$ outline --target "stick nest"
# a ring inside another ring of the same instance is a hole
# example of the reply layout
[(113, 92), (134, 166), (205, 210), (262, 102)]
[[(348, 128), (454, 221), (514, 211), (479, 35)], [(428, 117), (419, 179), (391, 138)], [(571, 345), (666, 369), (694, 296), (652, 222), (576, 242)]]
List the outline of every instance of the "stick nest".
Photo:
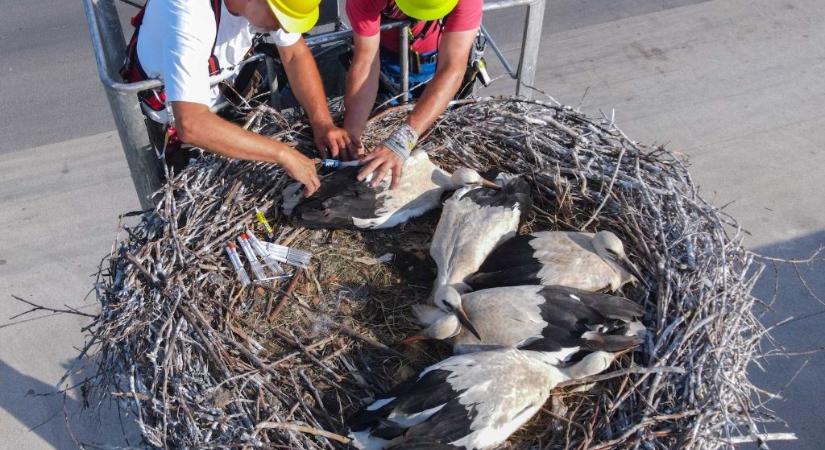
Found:
[[(396, 229), (379, 232), (307, 230), (277, 215), (280, 191), (291, 180), (275, 165), (229, 160), (206, 153), (166, 184), (156, 210), (143, 214), (135, 226), (123, 226), (112, 253), (103, 262), (96, 289), (102, 310), (88, 330), (88, 346), (82, 351), (96, 362), (97, 373), (86, 382), (84, 393), (98, 401), (115, 398), (150, 446), (198, 448), (346, 448), (346, 417), (381, 392), (450, 353), (443, 344), (429, 344), (405, 348), (393, 344), (415, 329), (409, 306), (426, 300), (436, 271), (427, 253), (438, 211)], [(682, 158), (662, 148), (652, 148), (632, 142), (610, 120), (590, 118), (557, 103), (504, 98), (459, 101), (447, 111), (421, 143), (445, 169), (461, 164), (483, 171), (491, 169), (526, 175), (533, 183), (534, 204), (521, 230), (612, 230), (654, 287), (625, 289), (625, 295), (645, 306), (649, 335), (640, 349), (619, 358), (610, 375), (584, 389), (558, 388), (542, 411), (508, 441), (511, 448), (715, 448), (729, 446), (732, 438), (757, 432), (757, 424), (769, 416), (753, 399), (757, 390), (747, 378), (747, 366), (755, 358), (764, 330), (751, 311), (755, 301), (750, 292), (760, 270), (743, 248), (738, 224), (699, 195)], [(275, 242), (314, 252), (312, 267), (295, 273), (295, 278), (241, 288), (223, 248), (245, 228), (255, 226), (254, 207), (262, 208), (276, 225)], [(298, 118), (259, 108), (249, 112), (247, 126), (311, 153), (310, 128)], [(380, 141), (408, 112), (402, 108), (388, 111), (371, 120), (363, 141), (368, 147)], [(383, 264), (375, 258), (391, 252), (393, 263)]]

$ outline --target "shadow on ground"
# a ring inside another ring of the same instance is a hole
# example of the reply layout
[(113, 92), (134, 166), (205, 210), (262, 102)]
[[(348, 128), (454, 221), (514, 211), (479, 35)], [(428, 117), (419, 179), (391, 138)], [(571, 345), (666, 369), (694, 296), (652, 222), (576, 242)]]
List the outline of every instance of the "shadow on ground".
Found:
[[(825, 439), (825, 418), (817, 414), (825, 403), (825, 385), (821, 382), (825, 369), (825, 325), (825, 254), (813, 261), (794, 265), (768, 262), (764, 273), (754, 290), (754, 295), (767, 302), (772, 302), (771, 308), (761, 317), (763, 325), (770, 326), (790, 318), (788, 322), (776, 328), (771, 334), (777, 345), (792, 353), (805, 353), (800, 355), (770, 357), (762, 362), (764, 371), (752, 366), (751, 375), (757, 385), (769, 391), (781, 393), (781, 398), (767, 404), (780, 417), (788, 421), (788, 427), (772, 426), (768, 430), (775, 432), (795, 432), (800, 440), (794, 442), (771, 442), (771, 449), (822, 449), (821, 444)], [(799, 238), (756, 248), (755, 252), (769, 257), (789, 259), (805, 259), (825, 244), (825, 230)], [(767, 351), (772, 347), (767, 343), (763, 343), (763, 350)]]
[[(42, 440), (43, 446), (58, 449), (95, 448), (126, 448), (140, 444), (138, 431), (127, 417), (121, 426), (117, 409), (113, 404), (104, 403), (95, 409), (84, 409), (79, 391), (65, 395), (53, 386), (19, 371), (0, 358), (0, 408), (23, 424), (29, 433), (34, 433)], [(82, 379), (85, 374), (79, 374), (74, 382)], [(71, 360), (64, 365), (69, 368)]]

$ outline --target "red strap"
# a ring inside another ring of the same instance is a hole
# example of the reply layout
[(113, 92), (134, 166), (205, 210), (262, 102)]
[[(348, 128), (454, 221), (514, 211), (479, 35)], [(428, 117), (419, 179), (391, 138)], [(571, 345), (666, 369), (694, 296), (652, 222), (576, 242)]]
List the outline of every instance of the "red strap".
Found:
[(213, 44), (209, 60), (208, 59), (209, 74), (214, 75), (220, 72), (221, 68), (218, 60), (215, 54), (215, 49), (217, 42), (217, 38), (220, 25), (222, 7), (222, 0), (211, 0), (211, 4), (215, 18), (216, 28), (216, 35)]
[(131, 21), (131, 25), (136, 29), (139, 28), (142, 23), (143, 18), (145, 13), (145, 9), (146, 5), (144, 5), (136, 15), (132, 17)]

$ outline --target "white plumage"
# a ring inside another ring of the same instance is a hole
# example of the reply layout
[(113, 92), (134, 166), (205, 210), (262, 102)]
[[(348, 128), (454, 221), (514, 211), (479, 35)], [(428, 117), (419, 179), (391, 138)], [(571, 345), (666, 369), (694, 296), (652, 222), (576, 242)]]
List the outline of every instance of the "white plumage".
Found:
[(494, 447), (502, 443), (536, 413), (546, 401), (550, 392), (557, 384), (570, 378), (566, 371), (551, 364), (542, 352), (504, 349), (454, 356), (426, 368), (414, 379), (381, 396), (350, 419), (351, 435), (357, 448), (368, 449), (394, 448), (401, 449), (448, 449), (452, 448), (485, 449)]
[(504, 181), (501, 189), (466, 187), (457, 191), (445, 202), (441, 216), (433, 236), (430, 253), (437, 266), (437, 276), (434, 287), (434, 293), (442, 286), (452, 286), (461, 291), (467, 290), (463, 283), (466, 276), (476, 271), (487, 256), (499, 243), (515, 235), (522, 213), (531, 207), (530, 188), (526, 181), (521, 178), (511, 178)]
[[(413, 310), (419, 322), (427, 328), (403, 341), (410, 342), (423, 338), (438, 339), (452, 338), (454, 352), (458, 354), (510, 347), (541, 351), (555, 364), (566, 365), (592, 352), (603, 351), (610, 355), (632, 348), (641, 342), (639, 334), (644, 332), (644, 326), (635, 320), (643, 315), (643, 309), (628, 299), (558, 286), (511, 286), (471, 292), (462, 295), (448, 286), (434, 300), (436, 306), (416, 305)], [(461, 324), (466, 321), (476, 331), (477, 337)], [(467, 318), (463, 319), (456, 311), (463, 311)]]
[(474, 290), (503, 286), (536, 284), (568, 286), (590, 291), (615, 291), (628, 282), (644, 280), (637, 268), (627, 258), (621, 241), (613, 232), (603, 231), (596, 233), (553, 231), (543, 231), (528, 235), (516, 236), (504, 242), (489, 254), (476, 273), (469, 276), (465, 281)]

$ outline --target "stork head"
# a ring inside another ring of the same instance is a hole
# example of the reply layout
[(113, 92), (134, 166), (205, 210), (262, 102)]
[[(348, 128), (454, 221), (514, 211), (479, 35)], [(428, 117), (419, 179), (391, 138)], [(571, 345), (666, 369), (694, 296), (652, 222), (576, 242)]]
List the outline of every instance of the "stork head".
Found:
[(416, 334), (414, 334), (402, 340), (400, 344), (409, 344), (418, 340), (431, 339), (442, 340), (454, 337), (460, 333), (462, 328), (461, 324), (458, 318), (455, 314), (450, 314), (442, 313), (441, 317), (436, 320)]
[(475, 170), (465, 167), (458, 167), (452, 174), (450, 178), (450, 183), (454, 189), (456, 189), (467, 186), (482, 186), (496, 189), (500, 189), (500, 186), (490, 181), (485, 179)]
[(440, 286), (435, 292), (433, 301), (436, 307), (449, 315), (454, 315), (460, 324), (469, 331), (477, 338), (481, 341), (481, 337), (464, 310), (462, 305), (461, 296), (457, 290), (451, 286)]
[[(599, 231), (593, 236), (592, 243), (594, 249), (598, 255), (612, 266), (616, 268), (620, 276), (619, 285), (629, 282), (635, 283), (640, 280), (646, 287), (650, 287), (645, 281), (637, 267), (630, 261), (626, 255), (622, 241), (613, 233), (609, 231)], [(614, 289), (620, 287), (615, 285)]]

